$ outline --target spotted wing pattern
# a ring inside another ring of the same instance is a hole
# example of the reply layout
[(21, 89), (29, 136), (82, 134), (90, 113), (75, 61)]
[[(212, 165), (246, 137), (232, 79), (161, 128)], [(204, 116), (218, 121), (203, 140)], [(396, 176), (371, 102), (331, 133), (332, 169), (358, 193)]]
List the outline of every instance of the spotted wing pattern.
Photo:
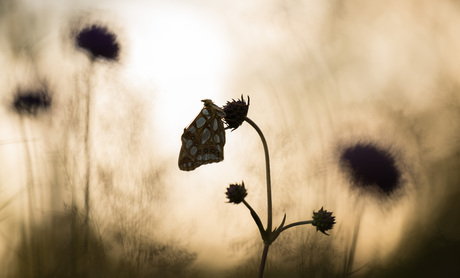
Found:
[(182, 137), (181, 135), (182, 146), (180, 151), (178, 164), (180, 169), (184, 171), (191, 171), (202, 165), (222, 161), (224, 158), (225, 130), (223, 125), (222, 118), (225, 117), (225, 112), (219, 107), (212, 102), (213, 101), (205, 98), (203, 108), (191, 124), (185, 128)]

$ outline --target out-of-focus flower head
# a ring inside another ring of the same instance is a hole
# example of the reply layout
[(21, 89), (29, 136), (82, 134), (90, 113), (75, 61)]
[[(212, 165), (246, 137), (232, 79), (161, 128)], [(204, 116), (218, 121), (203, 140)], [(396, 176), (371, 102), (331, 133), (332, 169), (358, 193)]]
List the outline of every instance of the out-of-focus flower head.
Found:
[(78, 32), (75, 39), (76, 46), (85, 50), (88, 51), (92, 59), (101, 58), (111, 61), (115, 61), (118, 59), (120, 47), (117, 41), (116, 35), (108, 30), (106, 27), (96, 25), (92, 25), (85, 28)]
[(52, 102), (52, 97), (45, 82), (40, 88), (36, 89), (27, 89), (19, 88), (14, 98), (12, 105), (13, 108), (18, 114), (23, 115), (36, 116), (40, 113), (45, 112), (50, 110)]

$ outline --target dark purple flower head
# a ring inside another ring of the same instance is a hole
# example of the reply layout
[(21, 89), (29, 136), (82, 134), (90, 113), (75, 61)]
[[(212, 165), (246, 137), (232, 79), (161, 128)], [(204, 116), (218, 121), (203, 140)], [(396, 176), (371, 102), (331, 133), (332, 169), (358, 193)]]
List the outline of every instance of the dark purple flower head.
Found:
[(46, 111), (50, 109), (52, 99), (49, 93), (46, 85), (42, 86), (44, 87), (38, 89), (32, 90), (28, 90), (18, 89), (17, 93), (16, 93), (12, 104), (13, 108), (18, 114), (22, 115), (37, 116), (37, 114)]
[(355, 188), (368, 189), (376, 188), (381, 192), (388, 196), (395, 191), (402, 187), (402, 174), (399, 168), (395, 157), (389, 150), (380, 147), (372, 143), (362, 143), (358, 142), (344, 149), (340, 157), (340, 165), (348, 175)]
[(76, 36), (75, 40), (76, 46), (84, 49), (90, 53), (92, 59), (101, 58), (109, 60), (118, 60), (120, 48), (115, 34), (109, 31), (106, 27), (94, 25), (92, 25), (81, 30)]
[(230, 184), (230, 185), (227, 189), (226, 195), (229, 200), (229, 204), (230, 203), (238, 204), (242, 202), (247, 195), (247, 191), (245, 188), (244, 182), (243, 181), (241, 185), (237, 184)]
[(224, 111), (226, 115), (224, 119), (227, 125), (226, 129), (228, 129), (232, 128), (232, 131), (239, 127), (242, 124), (246, 117), (248, 112), (249, 106), (249, 95), (248, 97), (248, 101), (247, 105), (242, 95), (241, 97), (241, 101), (240, 99), (234, 100), (233, 98), (232, 102), (227, 102), (227, 103), (223, 108)]
[(332, 216), (332, 212), (327, 212), (327, 210), (323, 210), (323, 206), (318, 212), (313, 212), (313, 221), (311, 225), (316, 226), (316, 230), (321, 232), (327, 235), (326, 231), (332, 229), (334, 224), (336, 223), (335, 220), (335, 216)]

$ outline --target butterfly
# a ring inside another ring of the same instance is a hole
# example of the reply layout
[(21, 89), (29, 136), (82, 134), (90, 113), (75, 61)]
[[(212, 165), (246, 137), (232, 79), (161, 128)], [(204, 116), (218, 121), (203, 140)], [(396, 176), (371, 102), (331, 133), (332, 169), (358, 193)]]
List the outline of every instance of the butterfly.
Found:
[(191, 171), (202, 165), (222, 161), (224, 158), (225, 131), (222, 119), (225, 115), (225, 112), (210, 99), (203, 99), (204, 106), (200, 112), (189, 126), (185, 128), (181, 138), (182, 144), (179, 156), (178, 165), (181, 171)]

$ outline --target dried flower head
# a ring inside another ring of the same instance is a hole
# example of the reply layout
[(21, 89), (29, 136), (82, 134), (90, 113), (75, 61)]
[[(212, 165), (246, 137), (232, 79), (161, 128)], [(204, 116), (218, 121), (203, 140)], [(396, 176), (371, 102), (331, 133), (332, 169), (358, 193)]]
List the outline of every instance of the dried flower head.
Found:
[(92, 59), (103, 58), (109, 60), (117, 60), (118, 58), (120, 48), (116, 38), (116, 35), (108, 30), (106, 27), (94, 25), (85, 28), (78, 33), (75, 39), (75, 42), (77, 46), (84, 49), (90, 53)]
[(243, 181), (241, 185), (237, 184), (230, 184), (227, 190), (226, 194), (228, 199), (229, 199), (229, 203), (231, 203), (238, 204), (242, 202), (247, 195), (247, 191), (245, 188), (244, 182)]
[(227, 102), (227, 103), (223, 108), (224, 111), (226, 115), (224, 119), (227, 125), (226, 129), (228, 129), (232, 128), (232, 131), (239, 127), (242, 124), (246, 117), (248, 112), (249, 106), (249, 102), (250, 100), (248, 95), (248, 101), (247, 105), (242, 95), (241, 97), (241, 101), (240, 99), (234, 100), (233, 98), (232, 102)]
[(332, 216), (332, 212), (327, 212), (327, 210), (323, 210), (323, 206), (318, 212), (313, 212), (313, 221), (311, 225), (316, 226), (316, 230), (321, 232), (327, 235), (326, 231), (332, 229), (334, 224), (336, 223), (335, 220), (335, 216)]

